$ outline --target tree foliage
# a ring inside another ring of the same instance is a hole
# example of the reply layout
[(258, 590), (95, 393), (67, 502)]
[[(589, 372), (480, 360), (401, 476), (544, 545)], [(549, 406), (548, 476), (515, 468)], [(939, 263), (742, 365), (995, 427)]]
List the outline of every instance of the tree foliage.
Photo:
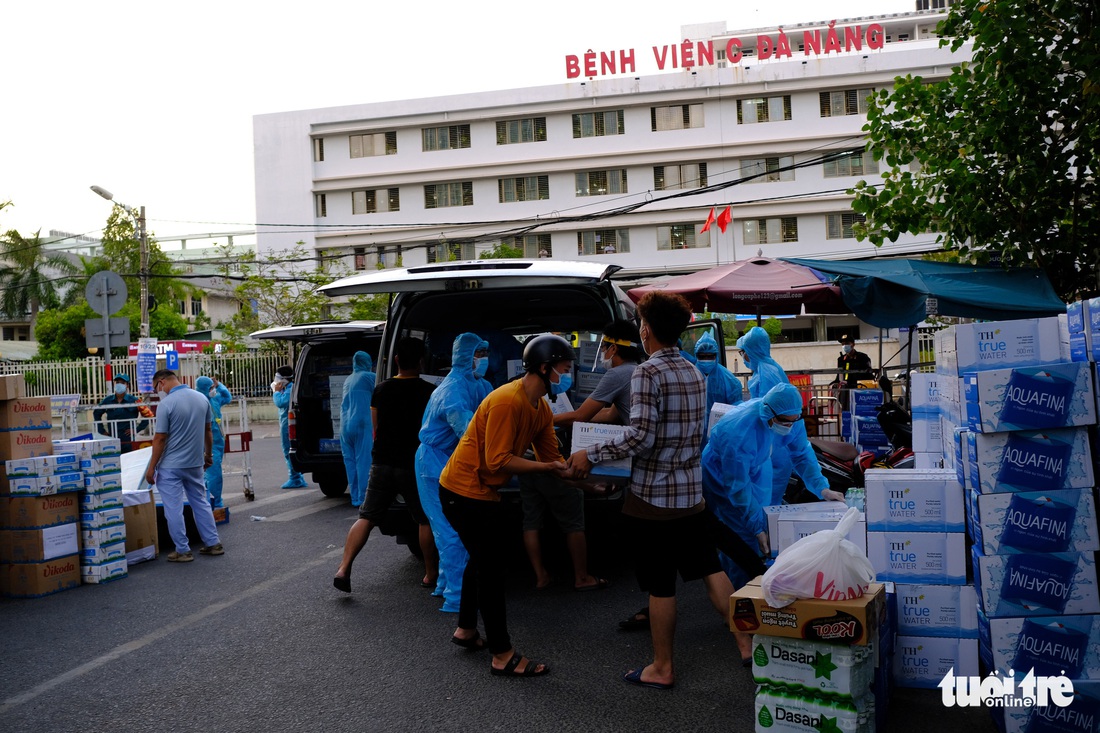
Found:
[(513, 247), (503, 242), (500, 242), (491, 249), (480, 254), (479, 259), (495, 259), (522, 258), (524, 255), (522, 248)]
[[(101, 270), (112, 270), (122, 275), (128, 290), (128, 300), (140, 304), (140, 285), (141, 245), (134, 221), (125, 210), (115, 204), (103, 230), (101, 255), (91, 259), (90, 266), (93, 272)], [(159, 304), (170, 306), (179, 300), (189, 297), (196, 290), (184, 280), (172, 276), (182, 274), (160, 248), (153, 235), (147, 232), (149, 292)], [(162, 338), (170, 338), (154, 332), (150, 318), (151, 336)], [(81, 292), (85, 284), (80, 284)]]
[(934, 232), (945, 248), (957, 251), (963, 261), (1044, 268), (1059, 294), (1069, 299), (1097, 287), (1098, 214), (1096, 204), (1097, 145), (1100, 138), (1100, 11), (1095, 0), (997, 0), (960, 0), (940, 26), (941, 43), (956, 50), (973, 41), (972, 61), (957, 65), (948, 78), (930, 83), (920, 77), (898, 77), (893, 89), (875, 94), (868, 113), (869, 149), (882, 165), (883, 185), (877, 188), (860, 182), (852, 207), (868, 219), (856, 233), (878, 245), (906, 233)]
[(61, 253), (48, 250), (38, 231), (31, 237), (25, 237), (15, 230), (10, 230), (0, 238), (0, 311), (10, 317), (19, 318), (29, 313), (32, 334), (41, 309), (55, 307), (60, 303), (61, 279), (79, 270), (73, 261)]

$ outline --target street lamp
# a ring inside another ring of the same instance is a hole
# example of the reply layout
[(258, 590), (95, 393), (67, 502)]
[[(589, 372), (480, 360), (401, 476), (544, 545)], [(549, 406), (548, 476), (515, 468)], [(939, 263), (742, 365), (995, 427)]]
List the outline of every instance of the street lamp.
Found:
[(145, 338), (150, 337), (148, 275), (148, 243), (147, 239), (145, 207), (141, 206), (138, 213), (133, 208), (115, 200), (111, 192), (99, 186), (91, 185), (91, 190), (101, 197), (118, 205), (134, 218), (138, 228), (140, 265), (139, 269), (141, 321), (140, 328), (140, 337)]

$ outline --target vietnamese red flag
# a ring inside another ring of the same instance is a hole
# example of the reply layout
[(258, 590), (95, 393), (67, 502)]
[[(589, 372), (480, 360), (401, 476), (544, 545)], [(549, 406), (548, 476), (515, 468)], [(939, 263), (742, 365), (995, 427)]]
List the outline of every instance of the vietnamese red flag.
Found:
[(715, 210), (712, 206), (707, 219), (705, 223), (700, 230), (700, 234), (701, 233), (708, 231), (713, 223), (715, 223), (716, 219)]
[(716, 222), (722, 233), (726, 231), (727, 227), (731, 221), (732, 217), (731, 212), (731, 206), (727, 206), (725, 210), (718, 215)]

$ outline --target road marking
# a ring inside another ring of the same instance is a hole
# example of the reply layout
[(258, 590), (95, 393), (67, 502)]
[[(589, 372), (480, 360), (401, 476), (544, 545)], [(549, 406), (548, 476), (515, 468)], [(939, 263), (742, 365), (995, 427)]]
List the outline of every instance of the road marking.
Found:
[(328, 510), (334, 508), (333, 502), (329, 501), (315, 503), (314, 504), (267, 517), (266, 521), (272, 521), (283, 522), (290, 521), (322, 511)]
[(12, 709), (37, 698), (63, 685), (67, 685), (80, 677), (181, 630), (199, 623), (212, 615), (230, 608), (238, 603), (268, 590), (318, 566), (323, 565), (342, 555), (342, 547), (324, 554), (292, 571), (271, 578), (247, 589), (230, 599), (212, 604), (180, 620), (157, 629), (140, 638), (120, 645), (100, 656), (39, 684), (24, 692), (0, 702), (0, 718)]

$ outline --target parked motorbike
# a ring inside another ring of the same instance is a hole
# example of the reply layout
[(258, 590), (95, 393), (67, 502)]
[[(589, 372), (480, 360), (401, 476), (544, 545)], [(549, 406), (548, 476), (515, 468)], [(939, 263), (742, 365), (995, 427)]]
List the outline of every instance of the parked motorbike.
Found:
[[(814, 438), (809, 439), (822, 472), (832, 490), (844, 493), (851, 487), (863, 488), (864, 484), (864, 474), (868, 468), (914, 468), (914, 455), (912, 449), (912, 422), (910, 414), (891, 399), (877, 409), (877, 419), (892, 447), (890, 452), (880, 458), (872, 451), (861, 451), (850, 443)], [(817, 497), (807, 490), (801, 478), (792, 473), (785, 495), (785, 503), (804, 503), (818, 501)]]

